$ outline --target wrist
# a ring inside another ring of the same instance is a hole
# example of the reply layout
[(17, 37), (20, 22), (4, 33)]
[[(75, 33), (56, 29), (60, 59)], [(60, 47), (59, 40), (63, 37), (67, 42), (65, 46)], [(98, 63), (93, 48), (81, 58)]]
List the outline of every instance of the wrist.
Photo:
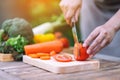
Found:
[(109, 20), (105, 23), (105, 26), (109, 28), (113, 28), (111, 29), (115, 30), (115, 32), (116, 32), (120, 30), (120, 8), (117, 13)]
[(110, 28), (116, 32), (120, 30), (120, 22), (108, 22), (103, 25), (107, 28)]

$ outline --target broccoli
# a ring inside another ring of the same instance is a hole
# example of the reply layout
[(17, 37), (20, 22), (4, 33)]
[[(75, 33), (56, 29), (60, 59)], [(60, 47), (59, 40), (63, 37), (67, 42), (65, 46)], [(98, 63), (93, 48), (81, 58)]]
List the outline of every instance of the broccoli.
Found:
[(9, 19), (4, 21), (1, 28), (2, 29), (5, 31), (6, 35), (8, 35), (8, 37), (18, 37), (16, 36), (20, 35), (27, 39), (29, 43), (32, 43), (33, 41), (33, 34), (31, 25), (29, 24), (30, 23), (25, 20), (21, 18), (15, 18), (13, 19)]
[(21, 60), (22, 60), (22, 56), (24, 53), (24, 46), (28, 44), (30, 44), (34, 41), (33, 40), (34, 35), (33, 34), (31, 25), (25, 20), (21, 18), (15, 18), (13, 19), (9, 19), (4, 21), (0, 30), (0, 53), (5, 53), (3, 54), (11, 53), (13, 56), (14, 60), (18, 61)]
[(19, 34), (18, 36), (13, 38), (9, 38), (6, 42), (7, 47), (8, 46), (12, 46), (15, 50), (16, 51), (19, 53), (24, 53), (24, 46), (28, 44), (27, 40), (23, 37), (22, 38)]

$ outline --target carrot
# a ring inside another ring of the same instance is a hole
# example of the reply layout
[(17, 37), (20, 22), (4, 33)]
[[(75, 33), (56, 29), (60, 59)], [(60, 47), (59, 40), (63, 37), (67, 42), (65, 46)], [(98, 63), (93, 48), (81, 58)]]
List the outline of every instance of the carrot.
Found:
[(29, 57), (34, 58), (38, 58), (40, 57), (36, 54), (28, 54)]
[(28, 54), (29, 57), (34, 58), (40, 58), (42, 60), (49, 60), (51, 56), (50, 55), (49, 53), (38, 53), (34, 54)]
[(53, 56), (57, 54), (55, 51), (51, 51), (50, 54), (50, 56)]
[(50, 56), (50, 54), (48, 53), (37, 53), (38, 57), (46, 56)]
[(25, 45), (24, 48), (25, 54), (39, 53), (49, 53), (54, 50), (54, 51), (58, 53), (62, 51), (63, 50), (63, 46), (62, 42), (58, 40), (54, 40), (54, 41), (47, 42), (34, 44), (30, 45)]
[(64, 48), (68, 48), (70, 45), (69, 40), (65, 37), (63, 37), (59, 39), (63, 44), (63, 46)]
[(50, 60), (50, 55), (48, 56), (41, 56), (40, 59), (43, 60)]

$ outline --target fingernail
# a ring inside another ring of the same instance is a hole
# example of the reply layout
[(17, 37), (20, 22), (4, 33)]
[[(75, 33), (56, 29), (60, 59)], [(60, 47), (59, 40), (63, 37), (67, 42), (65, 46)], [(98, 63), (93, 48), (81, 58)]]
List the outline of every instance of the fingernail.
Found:
[(89, 50), (87, 50), (87, 53), (90, 54), (92, 52)]
[(83, 42), (83, 47), (87, 47), (88, 46), (84, 43)]

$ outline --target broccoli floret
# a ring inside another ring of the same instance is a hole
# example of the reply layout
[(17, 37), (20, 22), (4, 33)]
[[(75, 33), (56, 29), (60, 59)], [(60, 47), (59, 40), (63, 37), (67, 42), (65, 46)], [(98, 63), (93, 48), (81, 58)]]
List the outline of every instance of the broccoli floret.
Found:
[(27, 39), (29, 43), (32, 43), (33, 39), (33, 36), (32, 27), (29, 22), (28, 23), (25, 19), (19, 18), (15, 18), (13, 19), (9, 19), (4, 21), (2, 25), (1, 29), (4, 29), (5, 33), (10, 37), (18, 37), (16, 36), (20, 35)]

